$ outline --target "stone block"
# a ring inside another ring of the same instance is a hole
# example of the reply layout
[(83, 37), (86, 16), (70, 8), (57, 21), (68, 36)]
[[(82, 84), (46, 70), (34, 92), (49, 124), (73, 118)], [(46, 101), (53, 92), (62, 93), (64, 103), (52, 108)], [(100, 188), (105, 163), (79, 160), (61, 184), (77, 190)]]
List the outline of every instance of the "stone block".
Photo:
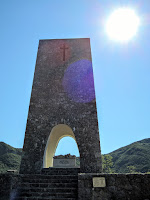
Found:
[(60, 159), (54, 158), (53, 161), (53, 166), (56, 167), (60, 168), (58, 167), (63, 168), (69, 168), (70, 167), (71, 168), (76, 166), (76, 159), (74, 158), (70, 159), (66, 158), (68, 159), (63, 158), (65, 159)]

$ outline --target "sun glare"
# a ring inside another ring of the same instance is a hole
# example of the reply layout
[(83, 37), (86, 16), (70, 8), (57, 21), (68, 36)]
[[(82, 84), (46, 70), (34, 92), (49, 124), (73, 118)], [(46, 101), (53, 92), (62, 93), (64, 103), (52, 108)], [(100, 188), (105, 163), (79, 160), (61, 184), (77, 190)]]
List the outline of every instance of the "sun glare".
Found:
[(122, 42), (126, 42), (130, 40), (130, 39), (134, 37), (138, 29), (140, 21), (138, 16), (135, 13), (135, 11), (129, 8), (119, 8), (110, 15), (106, 24), (106, 31), (108, 36), (113, 40), (119, 41)]

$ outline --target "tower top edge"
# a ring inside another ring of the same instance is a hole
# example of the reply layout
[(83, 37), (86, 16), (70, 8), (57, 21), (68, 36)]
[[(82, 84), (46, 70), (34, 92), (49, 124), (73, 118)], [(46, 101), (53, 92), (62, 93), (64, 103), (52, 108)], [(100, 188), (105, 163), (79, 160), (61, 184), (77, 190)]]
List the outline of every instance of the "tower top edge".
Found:
[(84, 40), (82, 39), (90, 40), (90, 38), (65, 38), (61, 39), (63, 38), (60, 38), (56, 39), (39, 39), (39, 41), (48, 41), (61, 40), (81, 40), (79, 39)]

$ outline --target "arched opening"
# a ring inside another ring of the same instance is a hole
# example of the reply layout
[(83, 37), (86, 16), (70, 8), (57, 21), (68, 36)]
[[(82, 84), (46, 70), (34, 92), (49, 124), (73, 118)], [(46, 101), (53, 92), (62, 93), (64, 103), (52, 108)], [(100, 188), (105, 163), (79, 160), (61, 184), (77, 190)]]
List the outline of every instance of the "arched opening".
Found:
[(67, 125), (63, 124), (58, 124), (60, 125), (57, 125), (52, 129), (49, 137), (47, 143), (44, 154), (43, 163), (43, 167), (46, 168), (53, 167), (53, 157), (55, 154), (56, 149), (59, 142), (62, 138), (67, 136), (72, 137), (76, 142), (75, 136), (71, 128)]
[(70, 154), (72, 155), (76, 155), (74, 156), (79, 157), (79, 152), (76, 141), (71, 137), (70, 136), (66, 136), (62, 138), (61, 139), (59, 142), (55, 152), (55, 156), (62, 155)]

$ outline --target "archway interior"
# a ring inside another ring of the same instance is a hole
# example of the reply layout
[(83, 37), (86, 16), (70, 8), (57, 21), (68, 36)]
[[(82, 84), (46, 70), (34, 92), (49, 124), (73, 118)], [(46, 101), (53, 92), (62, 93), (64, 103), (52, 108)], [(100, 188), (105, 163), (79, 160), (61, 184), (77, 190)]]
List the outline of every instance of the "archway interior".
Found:
[(60, 155), (64, 155), (68, 154), (75, 155), (77, 157), (79, 157), (79, 152), (76, 142), (72, 137), (68, 136), (66, 137), (64, 137), (60, 140), (56, 149), (55, 156)]
[(56, 125), (52, 130), (48, 139), (44, 154), (43, 163), (43, 167), (46, 168), (53, 167), (53, 156), (55, 155), (56, 149), (60, 140), (64, 137), (68, 137), (66, 136), (72, 137), (76, 142), (75, 136), (71, 128), (67, 125), (63, 124), (58, 124), (60, 125)]

